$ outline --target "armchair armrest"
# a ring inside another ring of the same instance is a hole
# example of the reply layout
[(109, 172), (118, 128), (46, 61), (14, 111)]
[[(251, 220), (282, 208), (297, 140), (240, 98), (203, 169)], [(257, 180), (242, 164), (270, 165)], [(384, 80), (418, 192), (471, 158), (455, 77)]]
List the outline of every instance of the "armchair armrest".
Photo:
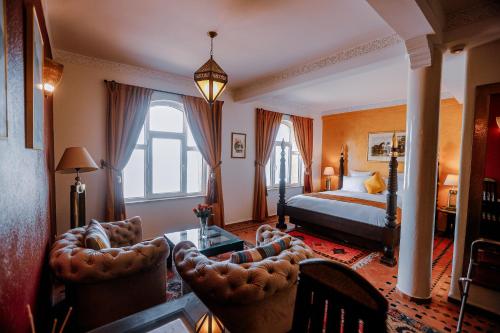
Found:
[(138, 272), (147, 270), (157, 265), (164, 264), (169, 253), (169, 247), (164, 237), (159, 237), (150, 241), (144, 241), (128, 247), (103, 249), (99, 251), (79, 247), (75, 245), (69, 244), (66, 238), (56, 241), (70, 246), (60, 246), (55, 243), (50, 256), (50, 264), (57, 276), (65, 280), (82, 283), (89, 283), (117, 278), (134, 274)]
[(215, 303), (223, 303), (246, 304), (262, 300), (278, 292), (289, 288), (296, 284), (299, 270), (298, 262), (314, 256), (310, 249), (304, 249), (290, 248), (282, 252), (277, 256), (268, 258), (258, 262), (242, 264), (233, 264), (228, 261), (218, 262), (211, 260), (199, 252), (193, 243), (186, 241), (176, 245), (173, 252), (174, 260), (177, 270), (182, 277), (199, 296)]

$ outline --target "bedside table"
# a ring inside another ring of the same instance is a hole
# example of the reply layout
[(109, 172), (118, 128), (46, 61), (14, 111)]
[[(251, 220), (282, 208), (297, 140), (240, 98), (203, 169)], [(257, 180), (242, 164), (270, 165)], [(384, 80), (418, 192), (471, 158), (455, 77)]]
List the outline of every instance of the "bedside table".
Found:
[[(444, 217), (446, 221), (446, 227), (444, 232), (444, 236), (450, 237), (453, 238), (456, 215), (456, 209), (452, 208), (444, 207), (438, 207), (437, 210), (439, 215), (444, 215)], [(436, 228), (435, 228), (437, 231), (437, 224), (436, 222)]]

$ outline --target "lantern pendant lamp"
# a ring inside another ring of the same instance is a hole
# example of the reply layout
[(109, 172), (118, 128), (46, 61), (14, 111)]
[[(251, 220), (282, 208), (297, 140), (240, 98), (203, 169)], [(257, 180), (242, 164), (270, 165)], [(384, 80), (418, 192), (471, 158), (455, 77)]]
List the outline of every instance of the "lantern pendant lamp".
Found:
[(194, 80), (198, 89), (210, 106), (212, 106), (215, 101), (221, 94), (226, 86), (228, 81), (228, 77), (221, 67), (217, 64), (213, 58), (213, 40), (217, 35), (216, 31), (211, 31), (207, 33), (211, 40), (210, 59), (197, 70), (194, 74)]

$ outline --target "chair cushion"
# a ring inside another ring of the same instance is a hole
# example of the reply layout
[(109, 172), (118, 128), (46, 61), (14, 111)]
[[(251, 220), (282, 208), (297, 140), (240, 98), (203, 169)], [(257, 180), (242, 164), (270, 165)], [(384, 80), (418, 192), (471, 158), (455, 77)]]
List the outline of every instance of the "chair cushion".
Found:
[(386, 189), (386, 185), (384, 181), (378, 172), (377, 171), (374, 175), (367, 179), (364, 183), (366, 189), (369, 194), (374, 194), (379, 193), (385, 190)]
[(91, 221), (87, 227), (85, 234), (84, 241), (85, 247), (90, 249), (97, 250), (105, 249), (111, 247), (109, 238), (106, 233), (104, 229), (99, 222), (95, 220), (91, 220)]
[(256, 262), (266, 258), (276, 256), (284, 250), (290, 247), (291, 240), (291, 236), (287, 235), (269, 243), (265, 245), (246, 250), (236, 252), (232, 253), (230, 260), (231, 263), (239, 264), (251, 262)]

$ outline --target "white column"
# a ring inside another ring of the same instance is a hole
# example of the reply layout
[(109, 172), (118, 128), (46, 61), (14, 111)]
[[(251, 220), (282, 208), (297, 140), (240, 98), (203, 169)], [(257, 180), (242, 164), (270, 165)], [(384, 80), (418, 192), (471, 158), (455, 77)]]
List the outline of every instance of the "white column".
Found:
[(442, 51), (435, 47), (431, 47), (432, 66), (409, 70), (406, 127), (407, 132), (405, 170), (405, 186), (403, 203), (397, 289), (402, 293), (415, 299), (425, 300), (431, 297), (432, 258), (436, 193), (438, 135), (440, 98), (440, 87), (442, 63)]

